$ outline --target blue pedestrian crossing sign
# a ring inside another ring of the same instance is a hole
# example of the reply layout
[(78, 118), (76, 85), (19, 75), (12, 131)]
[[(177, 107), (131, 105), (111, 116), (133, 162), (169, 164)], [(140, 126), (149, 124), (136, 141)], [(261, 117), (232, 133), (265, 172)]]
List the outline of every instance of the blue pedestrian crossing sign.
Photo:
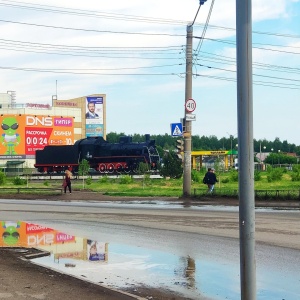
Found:
[(182, 123), (171, 123), (171, 135), (174, 136), (182, 136), (183, 134), (183, 130)]

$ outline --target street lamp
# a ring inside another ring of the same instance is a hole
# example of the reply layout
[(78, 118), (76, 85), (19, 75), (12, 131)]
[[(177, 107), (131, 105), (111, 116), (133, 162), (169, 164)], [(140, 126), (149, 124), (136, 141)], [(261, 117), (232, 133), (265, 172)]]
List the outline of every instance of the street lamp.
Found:
[(271, 148), (272, 156), (272, 168), (273, 166), (273, 150), (275, 149)]
[(280, 154), (281, 150), (278, 150), (278, 155), (279, 153), (278, 158), (278, 162), (280, 168)]

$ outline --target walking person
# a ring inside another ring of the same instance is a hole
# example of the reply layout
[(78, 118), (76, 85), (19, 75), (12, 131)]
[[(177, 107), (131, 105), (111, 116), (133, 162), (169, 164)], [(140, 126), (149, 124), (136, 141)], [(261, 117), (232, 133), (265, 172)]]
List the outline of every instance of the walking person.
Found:
[(207, 193), (212, 194), (214, 190), (214, 186), (217, 181), (218, 183), (218, 181), (214, 172), (215, 172), (215, 169), (213, 168), (208, 168), (208, 170), (203, 180), (203, 183), (207, 184), (208, 189)]
[(68, 187), (69, 192), (71, 195), (71, 181), (72, 173), (68, 170), (65, 171), (64, 187), (64, 192), (66, 195), (67, 187)]

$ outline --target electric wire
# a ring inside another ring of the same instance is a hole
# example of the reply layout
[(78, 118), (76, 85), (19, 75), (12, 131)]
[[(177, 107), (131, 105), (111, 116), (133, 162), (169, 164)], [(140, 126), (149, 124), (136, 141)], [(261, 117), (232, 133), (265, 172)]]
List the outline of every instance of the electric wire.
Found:
[[(1, 1), (6, 3), (0, 3), (1, 6), (31, 10), (42, 11), (53, 13), (67, 14), (81, 16), (85, 17), (104, 18), (116, 20), (142, 22), (162, 24), (183, 25), (190, 23), (185, 20), (178, 20), (157, 18), (141, 16), (129, 15), (86, 10), (55, 6), (46, 5), (24, 2), (3, 0)], [(252, 34), (256, 34), (273, 36), (289, 38), (294, 38), (299, 39), (300, 35), (294, 34), (278, 33), (252, 30)], [(209, 27), (211, 29), (231, 31), (237, 30), (234, 28), (216, 25), (210, 24)], [(195, 22), (194, 26), (203, 27), (204, 25), (200, 23)]]
[(116, 31), (108, 30), (101, 30), (91, 29), (77, 28), (58, 26), (48, 25), (24, 22), (12, 21), (1, 19), (0, 18), (0, 22), (6, 23), (10, 23), (28, 26), (39, 27), (55, 29), (66, 30), (80, 31), (87, 32), (106, 33), (115, 34), (124, 34), (133, 35), (154, 36), (160, 36), (181, 37), (185, 37), (185, 35), (183, 34), (176, 34), (160, 33), (156, 33), (136, 32)]
[(198, 53), (200, 52), (203, 41), (204, 38), (208, 27), (209, 22), (211, 15), (215, 0), (212, 0), (209, 11), (204, 27), (203, 31), (202, 32), (201, 39), (199, 40), (198, 45), (195, 52)]
[[(141, 47), (133, 47), (130, 49), (126, 47), (119, 49), (110, 48), (104, 49), (96, 47), (82, 47), (62, 45), (56, 45), (56, 51), (60, 51), (60, 53), (46, 52), (42, 52), (44, 48), (54, 46), (50, 44), (43, 44), (33, 43), (31, 46), (22, 44), (19, 40), (19, 45), (15, 44), (14, 46), (20, 49), (5, 48), (2, 43), (2, 49), (27, 52), (63, 55), (94, 57), (124, 58), (163, 59), (182, 59), (180, 58), (170, 58), (166, 57), (160, 58), (149, 58), (134, 56), (130, 57), (126, 56), (120, 56), (98, 55), (99, 53), (110, 52), (114, 52), (114, 55), (123, 54), (128, 51), (133, 55), (135, 51), (140, 55), (146, 55), (148, 52), (152, 54), (162, 54), (163, 50), (167, 55), (179, 54), (170, 52), (169, 49), (149, 50), (156, 47), (150, 47), (146, 49)], [(109, 18), (119, 18), (123, 20), (130, 21), (152, 22), (157, 23), (165, 21), (167, 23), (177, 22), (179, 23), (184, 21), (169, 20), (169, 19), (148, 18), (118, 14), (103, 13), (102, 15), (98, 15), (98, 13), (85, 10), (76, 10), (68, 11), (68, 8), (55, 7), (52, 11), (53, 6), (35, 5), (39, 7), (33, 8), (27, 8), (25, 4), (36, 5), (31, 3), (23, 3), (16, 1), (4, 1), (1, 2), (10, 3), (6, 5), (0, 3), (3, 6), (12, 6), (24, 9), (34, 9), (57, 13), (78, 14), (87, 16)], [(28, 68), (0, 67), (2, 69), (6, 69), (37, 72), (58, 72), (62, 73), (75, 72), (70, 74), (91, 75), (171, 75), (184, 76), (186, 73), (139, 74), (112, 74), (110, 73), (106, 74), (89, 72), (87, 71), (112, 70), (124, 70), (146, 68), (152, 68), (152, 67), (97, 69), (42, 69)], [(154, 36), (170, 36), (181, 37), (186, 35), (161, 33), (148, 33), (134, 32), (97, 30), (66, 27), (55, 26), (0, 20), (0, 22), (12, 23), (24, 25), (69, 30), (121, 34), (126, 34)], [(259, 68), (265, 68), (269, 70), (283, 72), (299, 72), (299, 68), (291, 68), (283, 66), (279, 66), (259, 63), (253, 63)], [(281, 83), (256, 81), (254, 84), (286, 88), (298, 89), (298, 85)], [(208, 27), (209, 16), (204, 26), (204, 35), (200, 38), (199, 44), (200, 44), (199, 52), (204, 39), (207, 40), (235, 45), (235, 42), (217, 39), (203, 38)], [(236, 60), (229, 58), (219, 60), (215, 57), (207, 57), (211, 60), (216, 60), (215, 63), (230, 64), (234, 64)], [(296, 35), (282, 34), (276, 34), (265, 32), (252, 32), (254, 33), (270, 35), (293, 38), (299, 38), (300, 36)], [(260, 47), (255, 47), (259, 49), (286, 53), (289, 54), (300, 54), (300, 53)], [(297, 80), (272, 76), (253, 74), (254, 76), (258, 76), (275, 79), (293, 81), (300, 81)], [(232, 72), (236, 71), (209, 66), (199, 64), (201, 66), (222, 71)], [(221, 26), (209, 25), (210, 28), (226, 30), (235, 30), (234, 28), (222, 27)], [(300, 47), (289, 46), (273, 45), (254, 43), (254, 45), (267, 45), (273, 47), (298, 48)], [(194, 74), (196, 76), (219, 79), (222, 78), (217, 76)], [(37, 47), (42, 49), (34, 49), (40, 51), (32, 51), (29, 47)], [(225, 78), (220, 80), (235, 81), (235, 79)], [(177, 66), (183, 64), (175, 64), (167, 66)], [(22, 3), (22, 5), (16, 5), (11, 3)], [(77, 53), (70, 53), (67, 51), (74, 51)], [(24, 46), (30, 49), (24, 50)], [(202, 51), (201, 52), (201, 60), (203, 58)], [(59, 11), (64, 8), (66, 11)], [(198, 26), (203, 26), (199, 24), (194, 23)], [(9, 46), (8, 41), (5, 46)], [(196, 60), (199, 59), (196, 54)], [(161, 66), (152, 66), (154, 68)], [(181, 46), (173, 46), (176, 47), (183, 47)]]
[[(283, 50), (267, 48), (264, 47), (252, 46), (252, 48), (256, 48), (257, 49), (270, 51), (286, 53), (291, 54), (300, 54), (300, 51), (298, 52), (287, 51)], [(224, 40), (208, 38), (203, 38), (206, 40), (221, 43), (225, 44), (236, 45), (236, 43), (234, 41)], [(197, 39), (202, 39), (202, 37), (192, 36)], [(282, 47), (290, 47), (288, 46), (279, 46)], [(252, 43), (252, 45), (256, 45), (256, 43)], [(298, 48), (300, 49), (299, 47), (292, 47), (294, 48)], [(261, 43), (260, 45), (262, 45)], [(276, 47), (275, 45), (274, 47)]]
[[(300, 82), (300, 80), (299, 79), (295, 79), (289, 78), (280, 77), (265, 75), (257, 74), (253, 73), (253, 76), (269, 78), (274, 79), (278, 79), (288, 81), (293, 81)], [(236, 73), (236, 70), (232, 70), (221, 68), (214, 67), (201, 64), (197, 64), (198, 66), (205, 67), (210, 69), (214, 69), (228, 72)]]
[[(79, 75), (85, 75), (108, 76), (171, 76), (169, 75), (176, 76), (185, 75), (185, 73), (178, 73), (180, 74), (174, 73), (104, 73), (84, 72), (62, 71), (50, 69), (27, 68), (5, 67), (0, 67), (0, 69), (7, 70), (27, 71), (32, 72), (51, 73)], [(261, 85), (271, 87), (281, 88), (288, 89), (300, 89), (300, 85), (274, 82), (264, 81), (253, 81), (253, 85)], [(235, 78), (226, 77), (200, 74), (193, 74), (193, 76), (210, 78), (211, 79), (215, 79), (236, 82)]]

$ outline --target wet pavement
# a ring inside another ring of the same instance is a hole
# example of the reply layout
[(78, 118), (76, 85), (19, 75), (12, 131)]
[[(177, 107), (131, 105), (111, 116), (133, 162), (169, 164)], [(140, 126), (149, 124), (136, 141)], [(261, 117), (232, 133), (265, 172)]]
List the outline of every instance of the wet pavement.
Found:
[[(77, 222), (76, 226), (70, 222), (65, 223), (66, 232), (36, 223), (16, 221), (2, 221), (1, 234), (1, 247), (34, 247), (44, 251), (45, 256), (32, 259), (34, 263), (115, 289), (134, 291), (143, 285), (152, 288), (161, 288), (182, 296), (182, 299), (240, 299), (239, 257), (238, 241), (231, 239), (218, 239), (218, 244), (203, 236), (172, 232), (165, 236), (165, 232), (158, 230), (146, 235), (142, 229), (136, 233), (134, 227), (113, 227), (103, 224), (99, 224), (95, 227), (89, 222)], [(261, 245), (257, 249), (258, 264), (257, 279), (257, 299), (299, 300), (300, 292), (300, 275), (298, 267), (300, 262), (299, 251), (295, 250)], [(81, 232), (86, 232), (85, 236), (72, 236), (68, 231), (73, 225), (72, 231), (78, 231), (74, 227), (81, 228)], [(122, 231), (126, 231), (126, 238), (122, 237)], [(100, 239), (90, 239), (95, 235)], [(187, 249), (183, 249), (183, 244), (187, 244)], [(127, 205), (139, 205), (137, 202)], [(158, 243), (154, 247), (151, 243)], [(165, 247), (164, 242), (170, 246)], [(119, 228), (120, 232), (115, 231)], [(136, 235), (140, 236), (137, 240)]]

